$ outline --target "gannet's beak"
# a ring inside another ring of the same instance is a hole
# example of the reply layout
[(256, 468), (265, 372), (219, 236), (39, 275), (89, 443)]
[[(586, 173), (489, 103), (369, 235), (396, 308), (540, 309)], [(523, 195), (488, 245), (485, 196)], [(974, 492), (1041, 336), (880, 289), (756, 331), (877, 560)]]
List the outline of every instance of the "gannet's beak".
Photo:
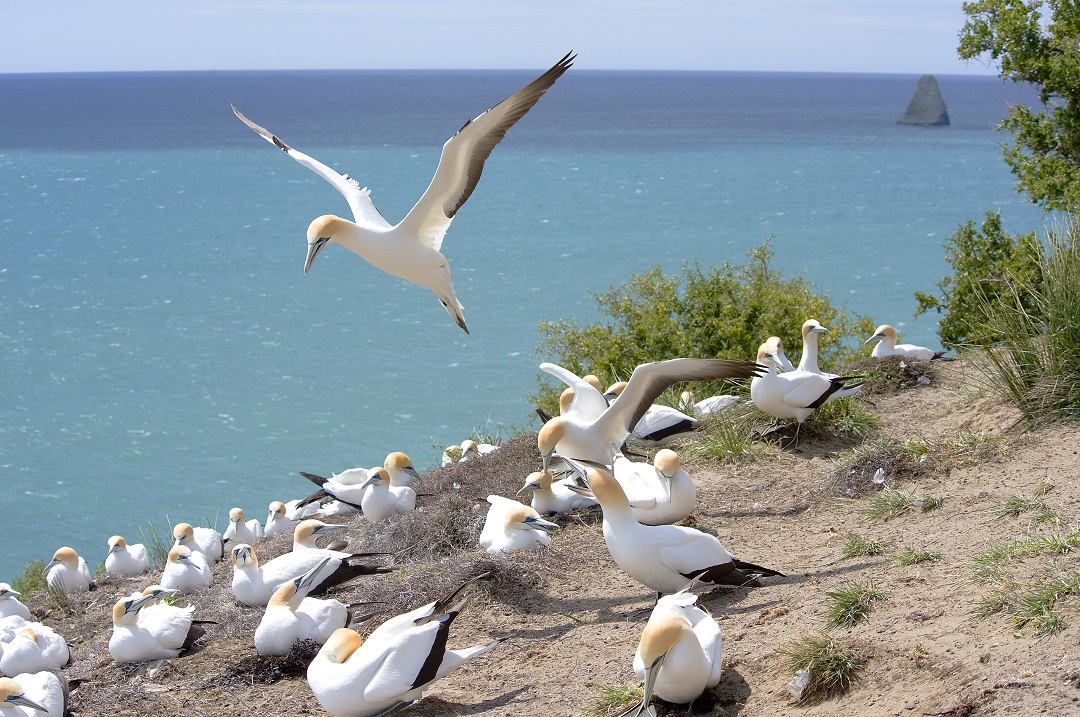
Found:
[(880, 333), (876, 333), (865, 341), (863, 345), (869, 344), (870, 342), (884, 338), (884, 334)]
[(10, 695), (4, 702), (10, 706), (20, 706), (35, 710), (44, 713), (48, 711), (46, 708), (22, 695)]
[(305, 276), (309, 271), (310, 267), (317, 256), (320, 252), (330, 240), (330, 237), (319, 237), (317, 240), (309, 245), (304, 267)]
[(543, 531), (548, 534), (551, 534), (560, 527), (556, 524), (539, 518), (529, 516), (524, 519), (525, 524)]

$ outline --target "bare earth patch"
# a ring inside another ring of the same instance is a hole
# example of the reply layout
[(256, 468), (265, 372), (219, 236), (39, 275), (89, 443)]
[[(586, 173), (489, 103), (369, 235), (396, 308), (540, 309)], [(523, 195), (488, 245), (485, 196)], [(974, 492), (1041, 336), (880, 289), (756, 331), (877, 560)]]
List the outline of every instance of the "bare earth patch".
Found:
[[(932, 450), (960, 434), (995, 436), (994, 448), (969, 461), (951, 460), (909, 482), (883, 475), (886, 487), (945, 499), (937, 510), (912, 509), (890, 520), (872, 521), (865, 516), (867, 498), (846, 498), (830, 489), (831, 477), (852, 449), (812, 437), (793, 452), (770, 451), (761, 461), (721, 469), (690, 465), (701, 498), (690, 524), (716, 534), (727, 548), (745, 560), (782, 570), (788, 577), (765, 580), (762, 587), (704, 592), (702, 603), (717, 617), (724, 632), (725, 672), (720, 684), (687, 712), (661, 705), (659, 713), (754, 717), (781, 715), (823, 716), (1080, 714), (1080, 629), (1075, 596), (1063, 602), (1064, 629), (1041, 640), (1003, 615), (973, 619), (972, 608), (996, 586), (974, 580), (970, 559), (993, 545), (1030, 535), (1069, 531), (1080, 514), (1076, 481), (1080, 427), (1066, 424), (1024, 434), (1012, 427), (1017, 415), (1007, 407), (973, 390), (960, 362), (940, 368), (929, 384), (871, 398), (873, 411), (882, 418), (877, 439), (922, 440)], [(634, 651), (653, 595), (614, 567), (602, 538), (598, 509), (565, 517), (549, 551), (493, 558), (474, 547), (491, 493), (513, 496), (529, 472), (539, 467), (533, 436), (525, 436), (487, 457), (428, 473), (419, 485), (421, 510), (400, 524), (371, 528), (359, 519), (351, 521), (350, 547), (355, 550), (393, 550), (399, 573), (360, 580), (334, 595), (343, 601), (378, 600), (388, 614), (435, 599), (466, 578), (491, 573), (468, 588), (474, 597), (453, 626), (450, 647), (463, 647), (505, 637), (505, 643), (436, 684), (401, 715), (581, 715), (590, 711), (600, 688), (637, 682), (630, 666)], [(199, 618), (215, 621), (194, 653), (169, 661), (131, 666), (114, 664), (108, 654), (109, 610), (118, 596), (144, 584), (105, 580), (97, 591), (72, 598), (69, 612), (36, 595), (30, 608), (73, 642), (73, 663), (64, 670), (70, 679), (84, 680), (71, 699), (75, 715), (324, 715), (302, 677), (312, 646), (279, 660), (254, 654), (253, 633), (262, 611), (238, 605), (228, 591), (232, 567), (221, 564), (213, 591), (192, 597)], [(796, 638), (822, 629), (828, 593), (849, 580), (870, 580), (885, 593), (864, 621), (829, 633), (859, 651), (866, 662), (848, 693), (805, 704), (797, 703), (786, 689), (792, 676), (779, 649)], [(1029, 516), (996, 518), (993, 511), (1003, 498), (1037, 492), (1059, 521), (1034, 525)], [(1005, 568), (1007, 575), (1036, 573), (1047, 565), (1077, 570), (1077, 556), (1072, 553), (1016, 559)], [(889, 543), (884, 555), (839, 559), (849, 533)], [(907, 548), (935, 551), (939, 559), (905, 566), (889, 557)], [(289, 548), (281, 539), (257, 546), (263, 560)]]

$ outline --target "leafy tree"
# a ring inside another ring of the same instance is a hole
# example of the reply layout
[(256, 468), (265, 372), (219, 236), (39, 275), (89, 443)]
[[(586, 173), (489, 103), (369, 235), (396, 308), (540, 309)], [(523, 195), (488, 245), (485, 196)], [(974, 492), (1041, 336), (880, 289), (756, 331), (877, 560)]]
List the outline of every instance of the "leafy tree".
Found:
[[(848, 315), (823, 296), (803, 277), (787, 279), (769, 265), (772, 254), (767, 243), (748, 252), (749, 264), (702, 268), (697, 262), (684, 266), (679, 274), (667, 275), (657, 266), (635, 275), (625, 284), (594, 295), (600, 313), (610, 317), (610, 321), (581, 324), (571, 319), (540, 323), (540, 331), (544, 337), (536, 350), (539, 357), (559, 364), (580, 375), (593, 372), (606, 384), (628, 377), (637, 364), (678, 357), (733, 358), (753, 361), (759, 345), (770, 336), (780, 336), (789, 354), (796, 356), (801, 348), (801, 325), (808, 317), (817, 319), (830, 330), (821, 343), (820, 364), (828, 370), (859, 357), (859, 342), (853, 346), (842, 341), (846, 336), (866, 337), (875, 327), (869, 318)], [(535, 401), (551, 410), (562, 387), (543, 382)], [(703, 385), (699, 391), (703, 395), (711, 388)]]
[(980, 227), (970, 220), (946, 240), (946, 258), (954, 270), (954, 275), (942, 278), (937, 285), (943, 295), (939, 297), (922, 292), (914, 293), (918, 303), (916, 318), (931, 309), (945, 314), (939, 323), (938, 333), (944, 345), (954, 348), (964, 344), (989, 345), (1001, 339), (987, 318), (987, 305), (1016, 292), (1016, 300), (1032, 312), (1039, 310), (1031, 297), (1030, 287), (1038, 287), (1041, 281), (1039, 259), (1039, 245), (1034, 233), (1014, 236), (1002, 230), (1000, 214), (988, 211)]
[(985, 55), (1000, 64), (1000, 78), (1031, 84), (1038, 88), (1043, 108), (1040, 112), (1021, 105), (1013, 106), (1000, 127), (1014, 133), (1013, 145), (1004, 147), (1004, 159), (1018, 179), (1018, 189), (1049, 210), (1076, 210), (1080, 205), (1080, 4), (1072, 0), (977, 0), (964, 3), (963, 8), (968, 18), (960, 33), (959, 56), (965, 60)]

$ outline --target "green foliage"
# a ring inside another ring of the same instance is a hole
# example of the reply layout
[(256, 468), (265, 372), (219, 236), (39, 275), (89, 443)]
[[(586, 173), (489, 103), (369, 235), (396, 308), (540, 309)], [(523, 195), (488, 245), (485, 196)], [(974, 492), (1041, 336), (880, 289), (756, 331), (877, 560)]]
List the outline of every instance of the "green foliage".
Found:
[[(916, 317), (932, 309), (945, 314), (939, 322), (938, 333), (944, 345), (954, 348), (966, 344), (983, 346), (992, 344), (1001, 338), (987, 321), (987, 303), (993, 304), (1003, 297), (1015, 295), (1018, 302), (1029, 312), (1036, 307), (1030, 292), (1040, 286), (1041, 276), (1038, 260), (1038, 244), (1034, 234), (1012, 236), (1002, 229), (1000, 214), (988, 211), (980, 228), (971, 220), (961, 227), (945, 242), (947, 260), (955, 272), (936, 283), (941, 293), (940, 297), (922, 292), (914, 292), (918, 303)], [(1023, 288), (1018, 291), (1013, 290), (1018, 280)]]
[(1016, 104), (999, 127), (1013, 134), (1013, 143), (1004, 147), (1004, 159), (1018, 180), (1018, 189), (1050, 210), (1076, 210), (1080, 204), (1080, 72), (1076, 72), (1080, 64), (1080, 5), (1070, 0), (978, 0), (964, 3), (963, 8), (968, 18), (960, 34), (959, 57), (969, 59), (985, 56), (1000, 64), (1000, 78), (1034, 85), (1040, 92), (1041, 111)]
[(1010, 276), (1011, 291), (1001, 296), (980, 294), (980, 314), (985, 316), (989, 332), (1000, 338), (996, 346), (983, 352), (989, 385), (1000, 392), (1021, 411), (1024, 417), (1032, 424), (1047, 420), (1080, 420), (1080, 254), (1076, 224), (1070, 223), (1057, 225), (1048, 233), (1047, 241), (1039, 245), (1037, 258), (1041, 279), (1037, 284), (1027, 283), (1028, 276)]
[(37, 560), (28, 563), (22, 575), (11, 582), (11, 587), (22, 595), (22, 601), (28, 601), (37, 591), (47, 589), (45, 570), (45, 561)]
[[(539, 329), (543, 336), (536, 353), (580, 375), (595, 373), (606, 385), (629, 376), (638, 364), (679, 357), (727, 358), (753, 360), (760, 344), (770, 336), (778, 335), (795, 354), (801, 346), (801, 323), (814, 317), (829, 329), (820, 346), (820, 364), (826, 368), (856, 359), (859, 346), (843, 343), (844, 336), (867, 337), (875, 327), (868, 317), (852, 317), (815, 292), (814, 288), (804, 277), (786, 279), (768, 264), (772, 256), (768, 242), (748, 252), (748, 264), (703, 268), (696, 263), (684, 266), (679, 274), (667, 275), (657, 266), (635, 275), (625, 284), (594, 295), (599, 312), (610, 319), (582, 325), (574, 320), (542, 322)], [(533, 402), (554, 413), (560, 387), (544, 382)], [(729, 392), (719, 385), (696, 387), (700, 395)]]
[(878, 539), (870, 539), (855, 533), (848, 533), (841, 548), (840, 560), (844, 560), (856, 557), (869, 557), (881, 555), (887, 551), (889, 544), (888, 540)]
[(929, 549), (918, 549), (908, 546), (899, 552), (891, 556), (892, 560), (901, 565), (908, 566), (926, 562), (935, 562), (941, 558), (940, 551)]
[(643, 690), (641, 686), (622, 683), (613, 685), (597, 687), (591, 704), (585, 713), (591, 717), (603, 717), (625, 709), (639, 703), (643, 697)]
[(679, 443), (678, 451), (693, 459), (728, 465), (755, 461), (767, 453), (765, 447), (754, 440), (757, 436), (754, 427), (754, 420), (761, 416), (756, 410), (748, 413), (730, 409), (717, 413), (709, 414), (700, 418), (705, 427)]

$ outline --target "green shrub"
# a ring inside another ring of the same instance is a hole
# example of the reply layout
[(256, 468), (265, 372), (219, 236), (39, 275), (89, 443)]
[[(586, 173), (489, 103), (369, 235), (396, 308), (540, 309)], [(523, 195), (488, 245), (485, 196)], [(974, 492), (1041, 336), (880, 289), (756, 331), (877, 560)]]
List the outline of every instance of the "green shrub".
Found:
[(1023, 274), (1009, 276), (1010, 291), (1000, 295), (987, 292), (978, 294), (980, 315), (985, 316), (989, 333), (999, 338), (995, 346), (983, 352), (988, 382), (1018, 408), (1030, 423), (1048, 420), (1075, 420), (1080, 418), (1080, 249), (1077, 245), (1077, 226), (1070, 221), (1056, 226), (1047, 234), (1047, 241), (1039, 245), (1037, 255), (1039, 281)]
[[(561, 365), (579, 375), (594, 373), (606, 384), (629, 377), (635, 367), (642, 363), (679, 357), (727, 358), (753, 360), (760, 344), (770, 336), (781, 336), (790, 355), (801, 351), (801, 326), (807, 318), (816, 318), (830, 330), (822, 339), (819, 360), (826, 371), (859, 357), (859, 340), (873, 332), (874, 325), (869, 318), (850, 315), (834, 306), (803, 277), (785, 278), (768, 264), (772, 256), (768, 242), (748, 252), (748, 264), (703, 268), (697, 263), (685, 265), (679, 274), (669, 275), (657, 266), (635, 275), (625, 284), (594, 295), (599, 312), (609, 320), (583, 324), (573, 320), (544, 321), (539, 328), (543, 336), (536, 355)], [(554, 413), (561, 387), (541, 381), (533, 402)], [(730, 392), (720, 384), (696, 386), (698, 396)]]
[[(970, 220), (945, 241), (946, 257), (955, 274), (942, 278), (937, 284), (941, 297), (921, 292), (914, 292), (918, 303), (916, 318), (931, 309), (944, 314), (939, 323), (938, 333), (944, 345), (953, 348), (963, 345), (988, 346), (1001, 338), (994, 325), (987, 321), (988, 308), (1002, 298), (1015, 297), (1020, 306), (1030, 312), (1036, 306), (1031, 292), (1037, 290), (1042, 281), (1038, 255), (1039, 246), (1034, 233), (1014, 236), (1002, 230), (1000, 214), (988, 211), (979, 229)], [(1014, 293), (1013, 287), (1018, 283), (1025, 288)]]

